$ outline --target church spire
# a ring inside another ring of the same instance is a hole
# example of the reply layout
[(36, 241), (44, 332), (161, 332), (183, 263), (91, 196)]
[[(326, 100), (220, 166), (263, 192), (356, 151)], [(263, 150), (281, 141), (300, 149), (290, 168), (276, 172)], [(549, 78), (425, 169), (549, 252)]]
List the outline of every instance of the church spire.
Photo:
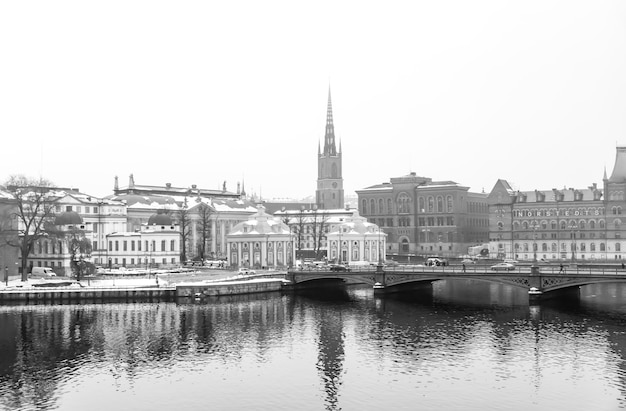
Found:
[(327, 117), (325, 133), (324, 156), (335, 156), (337, 153), (335, 142), (334, 128), (333, 119), (332, 107), (331, 94), (330, 86), (329, 85), (328, 98)]

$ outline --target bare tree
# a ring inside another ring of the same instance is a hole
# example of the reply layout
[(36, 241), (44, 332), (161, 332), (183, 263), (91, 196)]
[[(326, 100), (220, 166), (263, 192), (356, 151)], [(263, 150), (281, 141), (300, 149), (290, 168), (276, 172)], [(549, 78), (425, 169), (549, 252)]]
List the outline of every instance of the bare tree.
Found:
[(46, 228), (52, 226), (54, 217), (54, 204), (57, 199), (52, 192), (52, 182), (42, 179), (32, 179), (19, 174), (10, 177), (6, 184), (7, 191), (11, 194), (16, 204), (16, 209), (11, 216), (16, 222), (15, 235), (7, 237), (7, 244), (20, 250), (20, 264), (22, 281), (26, 281), (28, 277), (27, 263), (28, 257), (33, 250), (35, 243), (41, 238), (47, 235)]
[(200, 236), (199, 253), (200, 257), (204, 260), (206, 255), (206, 248), (210, 238), (211, 234), (211, 227), (212, 223), (211, 220), (212, 210), (210, 206), (205, 203), (200, 203), (197, 210), (198, 220), (198, 226), (197, 231)]
[(49, 237), (58, 239), (62, 241), (66, 242), (70, 258), (70, 269), (77, 281), (81, 281), (82, 275), (86, 273), (88, 264), (85, 259), (91, 257), (92, 245), (90, 240), (86, 238), (85, 231), (72, 225), (67, 231), (56, 227), (49, 227), (46, 231)]
[(305, 238), (305, 232), (307, 224), (307, 216), (302, 208), (301, 211), (297, 214), (295, 218), (295, 222), (293, 226), (293, 232), (296, 238), (296, 248), (297, 254), (295, 255), (301, 254), (301, 252)]
[(182, 264), (187, 261), (187, 245), (191, 232), (191, 216), (189, 211), (187, 202), (187, 198), (185, 197), (183, 204), (178, 211), (177, 214), (181, 238), (181, 251), (180, 256)]
[(328, 221), (328, 217), (327, 213), (315, 210), (313, 214), (312, 225), (312, 231), (314, 250), (316, 261), (321, 259), (323, 243), (326, 238), (326, 230)]

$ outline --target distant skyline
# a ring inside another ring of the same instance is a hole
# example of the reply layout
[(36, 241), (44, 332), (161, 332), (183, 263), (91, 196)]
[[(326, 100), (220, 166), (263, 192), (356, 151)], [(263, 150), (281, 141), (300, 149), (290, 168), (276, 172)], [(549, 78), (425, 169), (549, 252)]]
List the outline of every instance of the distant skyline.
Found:
[(615, 147), (626, 143), (626, 3), (621, 1), (469, 1), (316, 2), (308, 4), (280, 1), (205, 2), (113, 1), (102, 3), (73, 1), (0, 3), (0, 53), (0, 132), (3, 156), (0, 160), (0, 182), (15, 174), (47, 178), (59, 186), (80, 188), (82, 192), (101, 197), (112, 194), (115, 176), (124, 187), (132, 173), (137, 184), (220, 188), (225, 180), (230, 191), (236, 191), (238, 181), (245, 181), (245, 189), (268, 198), (303, 198), (315, 195), (318, 144), (323, 144), (328, 88), (332, 90), (335, 135), (342, 148), (345, 195), (411, 172), (437, 180), (453, 180), (476, 192), (489, 191), (500, 177), (517, 189), (583, 188), (602, 181), (604, 170), (610, 175), (615, 158)]

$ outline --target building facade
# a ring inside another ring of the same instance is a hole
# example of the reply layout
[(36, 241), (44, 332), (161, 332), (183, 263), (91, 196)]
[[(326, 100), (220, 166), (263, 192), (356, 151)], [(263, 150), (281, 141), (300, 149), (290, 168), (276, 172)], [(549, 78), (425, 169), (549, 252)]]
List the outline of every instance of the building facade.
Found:
[(108, 257), (107, 267), (128, 267), (148, 269), (152, 268), (175, 267), (180, 265), (180, 243), (181, 239), (180, 232), (170, 216), (162, 211), (152, 215), (147, 223), (143, 225), (139, 231), (110, 233), (106, 236)]
[(388, 258), (411, 262), (411, 258), (435, 255), (446, 257), (457, 257), (467, 253), (468, 247), (487, 242), (489, 237), (489, 208), (486, 193), (470, 193), (468, 188), (452, 181), (434, 181), (430, 178), (418, 176), (413, 172), (406, 176), (391, 178), (390, 182), (372, 186), (357, 191), (360, 214), (371, 222), (380, 226), (387, 235), (386, 254)]
[[(201, 189), (194, 185), (189, 188), (173, 187), (170, 183), (163, 186), (148, 186), (135, 184), (133, 175), (129, 175), (129, 186), (120, 189), (116, 178), (114, 194), (107, 199), (123, 202), (127, 208), (127, 227), (124, 231), (131, 232), (139, 231), (158, 210), (164, 210), (177, 222), (180, 218), (180, 212), (184, 207), (190, 220), (190, 227), (188, 241), (186, 245), (187, 259), (198, 258), (204, 249), (204, 258), (219, 259), (227, 259), (227, 245), (226, 236), (235, 225), (245, 220), (257, 211), (253, 203), (245, 198), (243, 190), (236, 193), (229, 192), (224, 185), (222, 190), (213, 190)], [(200, 216), (198, 212), (203, 205), (207, 205), (210, 222), (209, 235), (204, 237), (201, 232)], [(203, 238), (206, 238), (206, 243), (202, 246)]]
[(595, 183), (586, 188), (571, 188), (524, 191), (513, 190), (506, 180), (498, 180), (489, 195), (490, 223), (490, 254), (502, 258), (511, 258), (523, 260), (577, 260), (608, 261), (622, 260), (626, 258), (626, 219), (624, 215), (626, 208), (626, 147), (617, 147), (615, 164), (610, 178), (604, 173), (602, 189)]
[(342, 171), (342, 160), (341, 143), (339, 143), (339, 150), (337, 150), (335, 138), (332, 106), (330, 89), (329, 87), (326, 125), (325, 130), (324, 146), (323, 152), (318, 145), (318, 174), (316, 196), (316, 202), (318, 206), (323, 209), (339, 209), (344, 207), (344, 195)]
[(227, 237), (228, 262), (230, 266), (236, 267), (259, 268), (270, 268), (293, 266), (295, 259), (295, 249), (292, 236), (288, 226), (279, 219), (267, 214), (263, 206), (259, 205), (257, 211), (246, 220), (235, 225)]
[(327, 235), (327, 245), (329, 252), (329, 261), (348, 264), (358, 262), (364, 262), (375, 263), (384, 261), (384, 254), (386, 247), (386, 241), (387, 235), (375, 224), (368, 222), (366, 218), (360, 216), (357, 209), (352, 209), (352, 215), (333, 225)]

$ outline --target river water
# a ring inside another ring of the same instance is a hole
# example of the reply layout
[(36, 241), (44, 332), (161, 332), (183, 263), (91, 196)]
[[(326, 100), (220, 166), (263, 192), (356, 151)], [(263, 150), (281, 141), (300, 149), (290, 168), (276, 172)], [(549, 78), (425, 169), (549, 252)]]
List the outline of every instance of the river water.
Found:
[(418, 410), (626, 410), (626, 287), (616, 285), (584, 286), (580, 301), (529, 306), (525, 292), (506, 286), (469, 281), (441, 281), (434, 284), (432, 292), (416, 292), (379, 298), (367, 287), (320, 289), (286, 295), (277, 293), (174, 303), (111, 303), (59, 305), (0, 306), (0, 410)]

